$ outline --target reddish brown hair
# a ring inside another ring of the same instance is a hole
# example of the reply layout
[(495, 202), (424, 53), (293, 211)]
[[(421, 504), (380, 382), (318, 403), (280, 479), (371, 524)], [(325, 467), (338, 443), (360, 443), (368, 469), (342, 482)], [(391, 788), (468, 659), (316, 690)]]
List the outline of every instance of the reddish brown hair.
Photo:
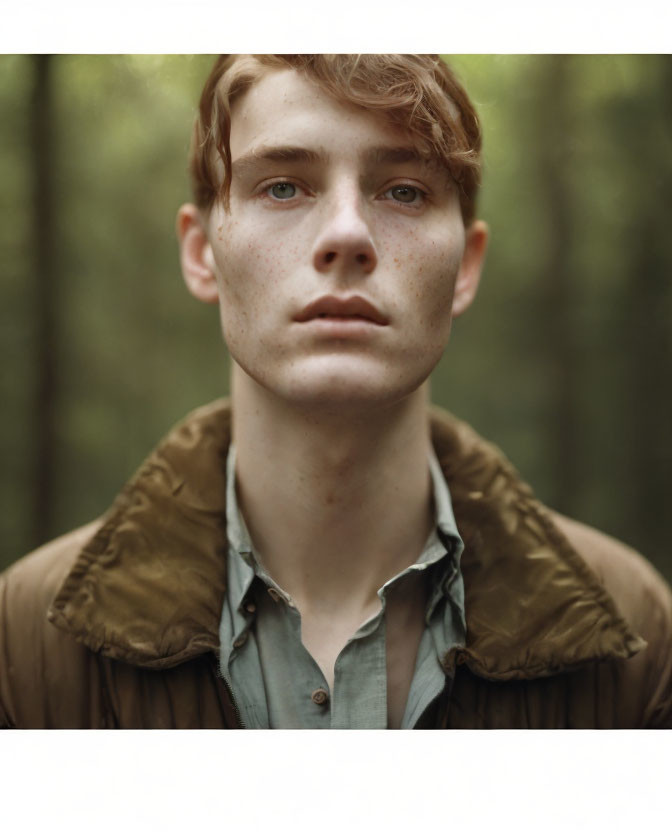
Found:
[(274, 70), (294, 69), (313, 81), (327, 94), (340, 102), (380, 112), (388, 122), (408, 132), (421, 152), (445, 166), (458, 186), (463, 217), (466, 226), (474, 219), (476, 194), (480, 183), (481, 161), (481, 130), (476, 112), (464, 89), (448, 66), (436, 55), (225, 55), (218, 58), (204, 86), (194, 126), (189, 164), (195, 202), (201, 210), (209, 211), (217, 199), (222, 199), (227, 208), (231, 181), (230, 134), (232, 105), (242, 94), (267, 73)]

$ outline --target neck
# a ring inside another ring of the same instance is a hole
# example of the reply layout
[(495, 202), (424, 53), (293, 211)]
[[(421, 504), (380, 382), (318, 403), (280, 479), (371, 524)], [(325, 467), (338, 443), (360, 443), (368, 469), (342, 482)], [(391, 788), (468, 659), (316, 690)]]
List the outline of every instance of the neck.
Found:
[(318, 608), (322, 610), (365, 607), (375, 601), (377, 588), (418, 558), (431, 527), (433, 512), (428, 457), (430, 444), (427, 411), (427, 389), (424, 385), (401, 401), (366, 412), (344, 414), (293, 406), (266, 391), (234, 364), (232, 383), (233, 417), (233, 439), (236, 445), (236, 479), (239, 504), (255, 547), (267, 571), (304, 609)]

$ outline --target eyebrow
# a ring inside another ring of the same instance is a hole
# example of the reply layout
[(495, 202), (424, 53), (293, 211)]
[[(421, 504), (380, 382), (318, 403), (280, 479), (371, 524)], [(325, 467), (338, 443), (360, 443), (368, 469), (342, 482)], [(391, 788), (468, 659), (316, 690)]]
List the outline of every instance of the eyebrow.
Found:
[[(308, 148), (297, 146), (263, 146), (241, 157), (232, 163), (232, 173), (239, 175), (243, 175), (247, 172), (255, 169), (266, 162), (277, 162), (289, 164), (313, 164), (328, 160), (328, 155)], [(427, 164), (428, 160), (413, 146), (392, 147), (388, 146), (370, 147), (363, 156), (366, 165), (390, 165), (412, 163)]]
[(383, 146), (371, 148), (365, 155), (365, 160), (371, 164), (402, 164), (411, 162), (424, 164), (427, 161), (414, 146), (392, 147)]
[(300, 163), (316, 163), (323, 158), (322, 154), (306, 148), (291, 146), (263, 146), (239, 158), (232, 163), (232, 173), (242, 175), (248, 170), (252, 170), (266, 162), (276, 162), (293, 164)]

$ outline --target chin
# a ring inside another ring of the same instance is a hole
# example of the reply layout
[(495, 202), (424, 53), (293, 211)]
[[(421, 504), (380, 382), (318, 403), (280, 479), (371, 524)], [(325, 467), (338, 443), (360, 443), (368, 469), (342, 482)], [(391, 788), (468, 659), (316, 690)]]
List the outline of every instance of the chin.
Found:
[(421, 387), (427, 376), (408, 378), (404, 379), (390, 371), (373, 376), (367, 373), (339, 372), (333, 371), (329, 373), (313, 374), (307, 373), (297, 378), (287, 379), (286, 383), (278, 387), (277, 393), (287, 402), (299, 407), (317, 412), (336, 412), (342, 415), (366, 415), (381, 409), (391, 407), (405, 399)]
[(313, 355), (305, 360), (272, 362), (265, 361), (256, 366), (255, 362), (243, 363), (234, 359), (242, 384), (254, 388), (265, 397), (270, 396), (286, 405), (317, 413), (335, 413), (342, 416), (366, 415), (399, 403), (418, 390), (429, 376), (436, 362), (400, 366), (398, 362), (377, 360), (367, 357), (357, 356)]

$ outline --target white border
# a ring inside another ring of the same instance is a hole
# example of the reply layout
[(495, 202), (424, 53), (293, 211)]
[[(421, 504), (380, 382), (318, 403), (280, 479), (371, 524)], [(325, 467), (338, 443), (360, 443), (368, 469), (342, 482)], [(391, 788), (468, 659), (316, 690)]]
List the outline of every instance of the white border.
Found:
[(669, 814), (669, 732), (613, 731), (297, 732), (149, 731), (141, 732), (5, 732), (0, 745), (4, 829), (123, 830), (312, 830), (441, 830), (529, 830), (549, 832), (588, 829), (629, 832), (635, 829), (664, 828)]
[(49, 52), (112, 53), (129, 52), (182, 53), (333, 51), (388, 51), (457, 53), (626, 52), (668, 52), (672, 46), (672, 5), (654, 0), (641, 0), (636, 4), (620, 4), (610, 0), (560, 0), (534, 3), (522, 0), (483, 0), (476, 2), (441, 0), (251, 0), (120, 0), (109, 4), (80, 0), (27, 0), (4, 7), (0, 39), (1, 52)]

